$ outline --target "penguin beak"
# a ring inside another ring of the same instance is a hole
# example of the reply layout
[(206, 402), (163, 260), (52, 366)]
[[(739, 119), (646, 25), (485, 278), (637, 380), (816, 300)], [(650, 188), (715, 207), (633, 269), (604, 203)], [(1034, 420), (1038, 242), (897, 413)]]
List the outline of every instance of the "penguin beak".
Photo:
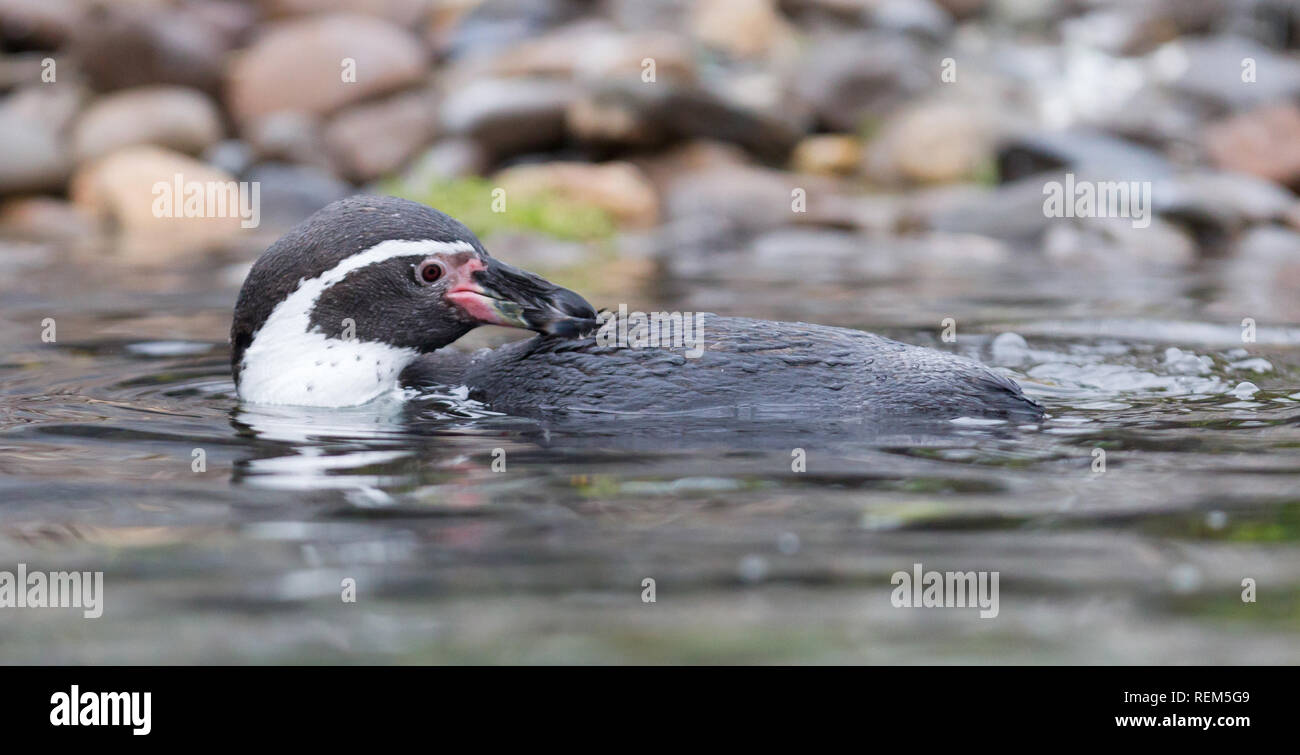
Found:
[(458, 281), (444, 296), (478, 323), (526, 329), (545, 334), (573, 338), (595, 329), (598, 325), (595, 311), (588, 302), (575, 292), (555, 285), (541, 277), (491, 258), (483, 259), (473, 258), (456, 269)]

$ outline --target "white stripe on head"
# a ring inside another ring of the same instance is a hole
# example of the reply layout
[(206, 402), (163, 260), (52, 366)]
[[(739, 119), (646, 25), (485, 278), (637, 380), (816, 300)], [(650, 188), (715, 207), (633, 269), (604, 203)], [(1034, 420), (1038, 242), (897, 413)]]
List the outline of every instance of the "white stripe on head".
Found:
[(277, 305), (258, 330), (243, 355), (238, 392), (242, 400), (256, 403), (316, 406), (351, 406), (365, 403), (397, 387), (398, 374), (419, 354), (416, 350), (382, 343), (330, 338), (311, 328), (311, 313), (323, 292), (359, 269), (395, 258), (453, 252), (477, 252), (467, 241), (388, 240), (341, 260), (335, 267), (314, 278), (301, 280), (297, 288)]

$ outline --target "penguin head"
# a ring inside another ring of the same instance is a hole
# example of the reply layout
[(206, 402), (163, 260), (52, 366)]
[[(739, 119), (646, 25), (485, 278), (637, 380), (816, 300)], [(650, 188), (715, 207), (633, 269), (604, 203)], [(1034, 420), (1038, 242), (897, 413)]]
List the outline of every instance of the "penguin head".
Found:
[(495, 324), (557, 335), (573, 335), (594, 325), (596, 313), (580, 295), (492, 258), (474, 234), (460, 222), (428, 206), (392, 197), (356, 196), (326, 206), (271, 246), (253, 265), (240, 291), (231, 331), (233, 373), (242, 399), (255, 402), (339, 406), (362, 403), (395, 386), (401, 370), (418, 356), (446, 346), (481, 324)]

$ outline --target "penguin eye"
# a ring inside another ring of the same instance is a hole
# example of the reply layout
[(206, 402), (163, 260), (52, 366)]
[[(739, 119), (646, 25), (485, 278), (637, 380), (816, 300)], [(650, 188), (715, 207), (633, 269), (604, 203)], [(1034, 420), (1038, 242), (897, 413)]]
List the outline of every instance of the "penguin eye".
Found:
[(444, 267), (439, 263), (432, 260), (426, 260), (419, 264), (416, 270), (416, 279), (426, 284), (432, 284), (439, 280), (444, 274)]

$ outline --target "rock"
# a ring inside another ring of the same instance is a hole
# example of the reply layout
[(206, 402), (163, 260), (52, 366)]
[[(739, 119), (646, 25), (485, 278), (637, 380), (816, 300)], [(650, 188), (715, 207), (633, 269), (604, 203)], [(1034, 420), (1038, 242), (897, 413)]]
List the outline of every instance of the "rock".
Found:
[(218, 169), (235, 176), (242, 176), (254, 162), (256, 156), (251, 146), (241, 140), (233, 139), (227, 139), (213, 145), (202, 154), (203, 161)]
[[(955, 270), (968, 270), (972, 265), (996, 267), (1007, 263), (1011, 254), (1004, 245), (987, 239), (939, 234), (904, 237), (821, 228), (779, 228), (731, 244), (711, 242), (697, 245), (674, 243), (666, 247), (665, 263), (671, 275), (678, 278), (772, 283), (789, 285), (862, 283), (896, 278), (903, 275), (948, 276)], [(798, 276), (791, 276), (792, 265), (798, 267)]]
[(1174, 172), (1173, 165), (1164, 156), (1152, 149), (1097, 131), (1081, 127), (1063, 130), (1049, 130), (1023, 133), (1002, 139), (997, 151), (998, 175), (1002, 181), (1008, 182), (1050, 171), (1071, 171), (1077, 178), (1097, 181), (1144, 181), (1165, 178)]
[(1294, 186), (1300, 183), (1300, 108), (1293, 103), (1281, 103), (1255, 109), (1207, 126), (1204, 135), (1205, 148), (1213, 163), (1222, 168), (1249, 174), (1280, 183)]
[(169, 208), (176, 216), (168, 217), (155, 214), (155, 204), (168, 196), (155, 190), (160, 183), (172, 187), (178, 174), (185, 185), (195, 181), (205, 186), (228, 186), (234, 177), (180, 153), (149, 145), (126, 147), (80, 167), (70, 182), (69, 195), (77, 208), (98, 220), (111, 223), (120, 233), (121, 248), (127, 256), (141, 261), (200, 251), (224, 245), (235, 240), (243, 231), (239, 212), (228, 205), (223, 217), (197, 216), (217, 213), (217, 208), (205, 206), (194, 216), (185, 216), (184, 197), (174, 199)]
[(980, 235), (1018, 245), (1031, 247), (1037, 245), (1051, 221), (1043, 212), (1044, 179), (1030, 178), (989, 189), (967, 185), (953, 186), (937, 190), (914, 192), (909, 196), (902, 221), (905, 225), (953, 233)]
[[(1161, 81), (1175, 92), (1198, 100), (1214, 107), (1236, 110), (1295, 97), (1300, 93), (1300, 62), (1271, 52), (1255, 41), (1238, 37), (1216, 36), (1217, 37), (1180, 39), (1160, 47), (1149, 58)], [(1243, 61), (1248, 58), (1255, 62), (1255, 81), (1243, 81)]]
[(438, 36), (438, 47), (456, 61), (478, 56), (489, 56), (539, 36), (550, 30), (580, 18), (591, 12), (590, 4), (582, 0), (486, 0), (474, 4), (468, 13), (454, 15), (445, 25), (445, 32)]
[(53, 50), (60, 47), (70, 38), (85, 9), (85, 4), (77, 0), (6, 0), (0, 7), (0, 40), (9, 48)]
[(552, 149), (563, 143), (565, 134), (565, 111), (575, 98), (577, 90), (571, 83), (541, 79), (483, 79), (454, 90), (442, 102), (440, 110), (441, 130), (452, 135), (471, 138), (480, 144), (496, 159), (514, 154)]
[[(329, 14), (292, 20), (270, 29), (236, 57), (230, 65), (227, 83), (227, 104), (236, 120), (242, 124), (278, 111), (296, 111), (323, 116), (351, 103), (418, 83), (426, 73), (425, 55), (418, 41), (403, 29), (373, 16), (350, 14)], [(355, 81), (348, 79), (347, 60), (355, 61)]]
[(868, 11), (868, 16), (875, 28), (912, 35), (925, 40), (935, 42), (944, 40), (952, 33), (953, 19), (944, 9), (931, 0), (882, 0)]
[(816, 42), (800, 64), (791, 87), (792, 98), (807, 103), (826, 127), (833, 131), (856, 133), (870, 121), (886, 115), (901, 103), (932, 89), (938, 71), (935, 56), (925, 53), (914, 41), (880, 31), (838, 35)]
[(319, 167), (267, 162), (254, 165), (245, 172), (244, 179), (259, 184), (262, 206), (262, 229), (272, 232), (291, 228), (316, 211), (332, 202), (357, 193), (352, 186)]
[(1235, 236), (1250, 225), (1284, 219), (1296, 208), (1296, 199), (1290, 192), (1270, 182), (1244, 174), (1207, 172), (1186, 173), (1153, 184), (1153, 201), (1155, 212), (1167, 219), (1192, 231), (1202, 247), (1215, 247)]
[(243, 136), (260, 159), (314, 165), (333, 173), (333, 163), (324, 145), (323, 128), (319, 117), (302, 112), (282, 111), (259, 118), (244, 127)]
[(13, 93), (0, 104), (0, 108), (19, 116), (40, 123), (53, 132), (62, 134), (68, 130), (86, 98), (86, 90), (74, 85), (52, 87), (39, 84), (22, 88)]
[(404, 27), (414, 27), (427, 19), (435, 4), (432, 0), (260, 0), (260, 5), (267, 16), (274, 18), (311, 15), (334, 12), (346, 12), (373, 15)]
[(1300, 257), (1296, 254), (1300, 246), (1300, 233), (1290, 229), (1266, 225), (1251, 229), (1242, 235), (1233, 246), (1232, 255), (1247, 263), (1287, 264), (1294, 268), (1300, 267)]
[(1107, 51), (1112, 54), (1128, 56), (1144, 54), (1183, 35), (1193, 34), (1204, 35), (1221, 23), (1225, 8), (1220, 0), (1206, 0), (1199, 2), (1187, 2), (1183, 0), (1152, 0), (1148, 2), (1105, 6), (1078, 16), (1063, 19), (1060, 26), (1065, 43)]
[(72, 139), (75, 158), (79, 161), (92, 159), (122, 147), (137, 144), (153, 144), (195, 155), (222, 137), (222, 124), (216, 105), (203, 92), (179, 87), (161, 86), (123, 90), (101, 98), (83, 112), (75, 126)]
[(50, 197), (23, 197), (8, 200), (0, 205), (0, 233), (6, 236), (39, 241), (73, 242), (93, 237), (101, 230), (93, 218), (70, 202)]
[[(667, 217), (674, 222), (706, 215), (723, 234), (750, 233), (794, 224), (863, 227), (882, 222), (878, 208), (859, 204), (854, 197), (847, 196), (839, 183), (821, 176), (788, 173), (750, 165), (725, 162), (711, 158), (703, 166), (672, 171), (660, 166), (652, 168), (663, 197)], [(678, 158), (668, 164), (683, 164)]]
[(1087, 122), (1101, 130), (1135, 143), (1149, 145), (1167, 145), (1167, 150), (1192, 149), (1201, 139), (1205, 117), (1204, 106), (1157, 85), (1147, 83), (1134, 90), (1131, 95), (1116, 101), (1117, 106), (1108, 106), (1101, 112), (1096, 111), (1085, 118)]
[(49, 55), (45, 52), (20, 53), (0, 55), (0, 91), (4, 91), (43, 83), (41, 78), (44, 68), (43, 63)]
[(908, 107), (890, 118), (870, 146), (867, 163), (867, 174), (880, 182), (947, 183), (974, 178), (979, 168), (992, 162), (992, 129), (979, 112), (955, 103), (933, 102)]
[(185, 9), (206, 26), (215, 30), (230, 48), (234, 49), (245, 46), (260, 21), (260, 13), (256, 5), (239, 0), (189, 0), (185, 4)]
[(378, 103), (355, 106), (335, 116), (324, 128), (324, 142), (344, 176), (356, 182), (365, 182), (393, 172), (404, 166), (410, 158), (434, 138), (436, 125), (436, 110), (429, 95), (423, 92), (395, 96)]
[(797, 172), (825, 175), (847, 175), (855, 172), (862, 157), (862, 146), (854, 136), (838, 134), (824, 134), (806, 137), (797, 145), (792, 156), (793, 167)]
[(1300, 233), (1288, 228), (1262, 225), (1247, 230), (1228, 247), (1229, 256), (1215, 269), (1216, 293), (1214, 299), (1206, 303), (1206, 310), (1232, 318), (1240, 318), (1245, 314), (1263, 320), (1294, 322), (1300, 317), (1300, 306), (1294, 293), (1300, 285), (1300, 256), (1295, 251), (1300, 248)]
[(478, 57), (458, 68), (462, 77), (474, 78), (486, 76), (501, 77), (536, 76), (563, 77), (596, 82), (613, 77), (641, 77), (648, 69), (645, 64), (648, 59), (653, 61), (654, 82), (668, 81), (689, 82), (695, 78), (693, 51), (689, 43), (678, 35), (659, 31), (624, 33), (604, 23), (584, 23), (558, 29), (537, 39), (526, 40), (490, 57)]
[(936, 0), (937, 4), (945, 10), (949, 15), (958, 20), (966, 20), (984, 12), (989, 0)]
[(214, 95), (219, 92), (225, 56), (234, 43), (221, 29), (191, 10), (151, 3), (95, 5), (78, 27), (73, 45), (82, 58), (81, 68), (97, 90), (112, 90), (146, 85), (171, 84), (199, 89)]
[(658, 147), (670, 141), (704, 139), (733, 142), (769, 163), (784, 163), (800, 137), (802, 129), (787, 119), (728, 102), (713, 91), (697, 87), (666, 84), (647, 86), (635, 80), (609, 84), (575, 102), (568, 108), (568, 127), (579, 140), (599, 145), (616, 145), (622, 147)]
[(1180, 267), (1192, 264), (1198, 257), (1196, 244), (1188, 233), (1157, 218), (1146, 228), (1135, 228), (1127, 218), (1052, 218), (1043, 239), (1042, 249), (1047, 258), (1059, 264), (1109, 268), (1128, 268), (1136, 263), (1160, 266)]
[(633, 228), (645, 228), (653, 226), (658, 221), (659, 201), (653, 186), (639, 169), (628, 163), (610, 163), (600, 164), (554, 162), (518, 165), (497, 173), (494, 179), (506, 192), (507, 200), (511, 197), (558, 197), (577, 203), (597, 207), (607, 212), (621, 225)]
[(402, 180), (405, 185), (415, 188), (426, 187), (438, 181), (474, 175), (482, 175), (488, 168), (488, 157), (484, 149), (473, 140), (454, 138), (440, 141), (415, 160), (403, 176)]
[(0, 144), (4, 145), (0, 152), (0, 194), (47, 191), (61, 188), (69, 173), (71, 164), (66, 147), (56, 130), (47, 123), (28, 117), (7, 102), (0, 109)]
[(789, 45), (791, 41), (791, 29), (777, 10), (775, 0), (700, 0), (693, 4), (689, 21), (691, 33), (703, 43), (738, 58), (753, 58), (771, 53), (780, 45)]

